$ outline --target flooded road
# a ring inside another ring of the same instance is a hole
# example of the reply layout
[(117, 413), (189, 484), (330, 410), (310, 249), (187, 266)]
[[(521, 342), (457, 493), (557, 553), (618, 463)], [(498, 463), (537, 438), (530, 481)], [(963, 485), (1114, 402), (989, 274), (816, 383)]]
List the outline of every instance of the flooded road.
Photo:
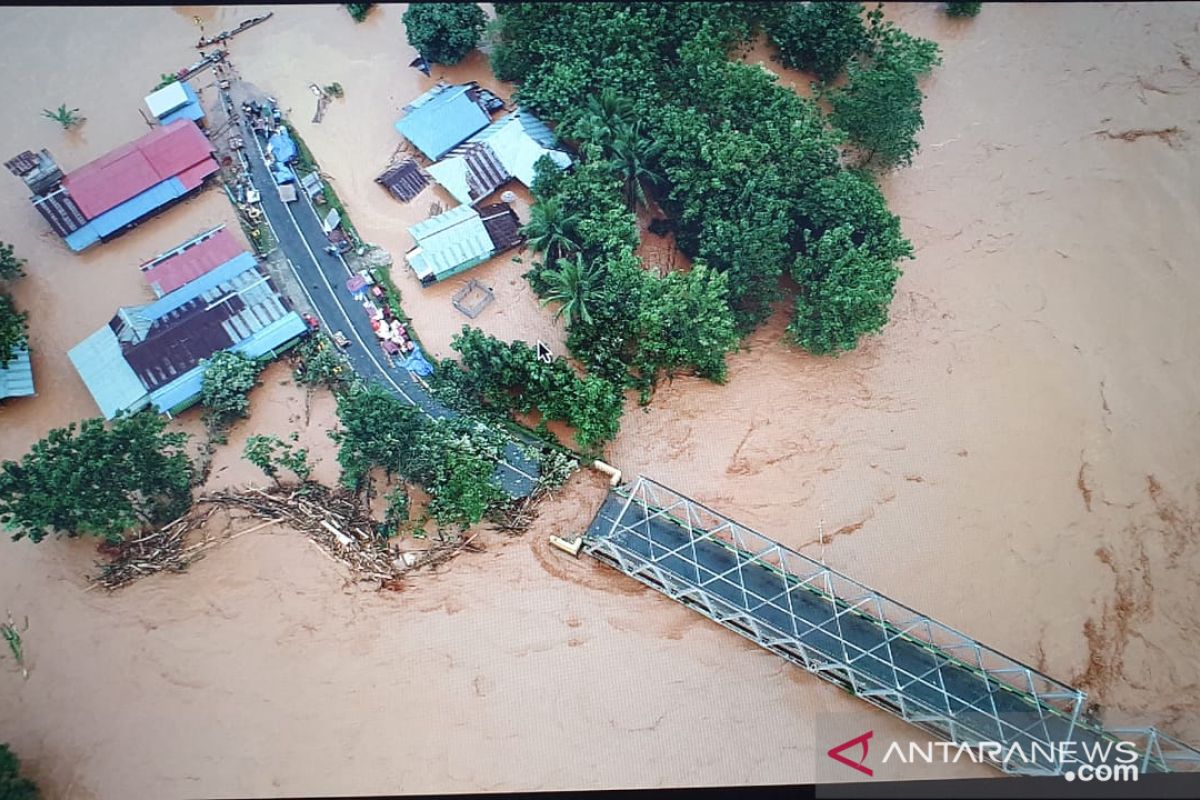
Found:
[[(727, 386), (683, 378), (662, 386), (648, 409), (631, 407), (608, 457), (628, 473), (643, 472), (1013, 656), (1087, 688), (1110, 723), (1150, 723), (1200, 743), (1200, 412), (1200, 359), (1194, 350), (1200, 207), (1200, 4), (986, 5), (976, 20), (950, 21), (934, 6), (888, 7), (903, 28), (941, 43), (944, 63), (924, 84), (926, 125), (915, 164), (884, 179), (885, 192), (918, 251), (899, 283), (888, 329), (851, 355), (814, 359), (782, 343), (785, 308), (731, 357)], [(545, 536), (582, 530), (604, 493), (597, 475), (576, 477), (522, 540), (490, 540), (487, 553), (460, 558), (443, 575), (414, 578), (402, 594), (362, 594), (309, 542), (283, 531), (249, 535), (211, 552), (185, 576), (159, 576), (109, 598), (83, 589), (94, 554), (87, 543), (0, 544), (0, 604), (30, 618), (28, 681), (0, 672), (0, 731), (54, 796), (71, 798), (657, 786), (811, 780), (821, 751), (814, 727), (823, 714), (859, 713), (864, 705), (621, 577), (546, 549)], [(398, 256), (393, 273), (424, 344), (439, 358), (466, 319), (449, 305), (454, 283), (423, 290), (398, 258), (411, 246), (405, 229), (451, 199), (436, 186), (404, 205), (373, 183), (400, 144), (392, 125), (402, 105), (439, 79), (491, 81), (481, 53), (428, 78), (410, 67), (399, 7), (379, 7), (359, 26), (339, 6), (277, 7), (273, 19), (233, 40), (230, 55), (243, 76), (278, 98), (331, 178), (362, 236)], [(4, 9), (0, 26), (17, 32), (1, 63), (9, 88), (0, 156), (45, 146), (69, 170), (146, 130), (137, 108), (160, 74), (194, 62), (197, 15), (209, 35), (266, 9), (252, 8)], [(15, 458), (48, 429), (96, 412), (64, 353), (124, 305), (150, 298), (135, 266), (210, 225), (235, 222), (226, 199), (212, 189), (116, 241), (72, 256), (29, 205), (18, 179), (0, 175), (0, 235), (30, 262), (14, 293), (30, 314), (38, 397), (0, 405), (0, 457)], [(253, 396), (253, 414), (214, 458), (213, 487), (263, 479), (238, 456), (247, 434), (302, 429), (323, 480), (337, 475), (326, 429), (334, 417), (329, 396), (304, 397), (276, 365)], [(471, 272), (497, 293), (477, 324), (501, 338), (543, 339), (562, 352), (563, 330), (536, 302), (510, 252)], [(79, 133), (64, 134), (40, 113), (65, 101), (89, 118)], [(346, 88), (317, 126), (310, 82)], [(909, 737), (903, 724), (877, 713), (877, 735)], [(959, 766), (956, 776), (995, 773)]]

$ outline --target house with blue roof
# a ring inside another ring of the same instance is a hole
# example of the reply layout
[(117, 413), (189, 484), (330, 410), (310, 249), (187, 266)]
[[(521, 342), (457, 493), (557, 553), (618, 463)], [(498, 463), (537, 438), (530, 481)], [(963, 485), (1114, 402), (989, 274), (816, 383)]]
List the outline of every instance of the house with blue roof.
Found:
[(0, 400), (12, 397), (18, 397), (31, 396), (35, 394), (30, 355), (27, 347), (20, 347), (13, 351), (7, 364), (0, 366)]
[(488, 126), (490, 122), (488, 95), (475, 84), (463, 84), (455, 85), (440, 83), (404, 107), (404, 114), (394, 127), (431, 161), (436, 161), (474, 134)]
[(272, 358), (297, 343), (309, 328), (248, 252), (243, 252), (150, 303), (120, 308), (110, 321), (67, 353), (106, 420), (149, 407), (161, 413), (176, 414), (198, 402), (208, 358), (225, 349), (257, 359)]
[(572, 159), (565, 151), (557, 149), (554, 135), (548, 127), (527, 110), (517, 110), (498, 119), (452, 150), (448, 156), (427, 168), (427, 172), (463, 205), (477, 204), (512, 179), (518, 180), (528, 188), (536, 176), (535, 164), (546, 155), (560, 170), (571, 166)]

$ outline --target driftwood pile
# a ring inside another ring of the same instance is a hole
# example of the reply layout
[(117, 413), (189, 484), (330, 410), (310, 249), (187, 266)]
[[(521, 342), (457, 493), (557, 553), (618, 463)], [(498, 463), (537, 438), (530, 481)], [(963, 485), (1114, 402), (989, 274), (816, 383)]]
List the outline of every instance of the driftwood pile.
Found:
[[(332, 559), (349, 567), (361, 581), (379, 581), (379, 588), (399, 589), (401, 577), (415, 570), (444, 563), (462, 551), (481, 552), (482, 546), (473, 543), (474, 535), (464, 541), (457, 537), (441, 539), (421, 550), (400, 551), (377, 533), (377, 525), (359, 499), (349, 492), (310, 482), (302, 485), (261, 489), (254, 487), (224, 490), (200, 497), (188, 514), (159, 529), (111, 548), (112, 561), (103, 566), (95, 582), (111, 591), (145, 576), (163, 571), (182, 572), (212, 547), (277, 523), (303, 533)], [(231, 535), (205, 536), (204, 540), (188, 544), (189, 534), (203, 527), (218, 510), (239, 511), (263, 522)]]

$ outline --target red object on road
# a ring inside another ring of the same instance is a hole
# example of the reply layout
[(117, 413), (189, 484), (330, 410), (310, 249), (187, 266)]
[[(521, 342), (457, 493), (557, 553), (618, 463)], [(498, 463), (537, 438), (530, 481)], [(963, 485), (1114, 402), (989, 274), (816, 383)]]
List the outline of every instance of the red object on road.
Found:
[(320, 326), (319, 322), (313, 315), (309, 314), (304, 314), (303, 318), (310, 328), (312, 330), (318, 330)]

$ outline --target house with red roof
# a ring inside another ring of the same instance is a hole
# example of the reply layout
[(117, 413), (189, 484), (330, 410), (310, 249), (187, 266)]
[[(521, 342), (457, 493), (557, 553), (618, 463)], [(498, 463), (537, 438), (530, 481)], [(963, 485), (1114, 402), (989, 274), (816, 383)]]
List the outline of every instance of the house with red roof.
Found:
[(39, 164), (50, 155), (42, 150), (42, 159), (26, 153), (6, 163), (11, 172), (23, 178), (34, 192), (30, 201), (73, 251), (80, 251), (94, 244), (113, 238), (201, 187), (206, 179), (218, 171), (211, 144), (192, 119), (177, 119), (68, 173), (47, 188), (45, 174), (61, 173), (54, 164)]

